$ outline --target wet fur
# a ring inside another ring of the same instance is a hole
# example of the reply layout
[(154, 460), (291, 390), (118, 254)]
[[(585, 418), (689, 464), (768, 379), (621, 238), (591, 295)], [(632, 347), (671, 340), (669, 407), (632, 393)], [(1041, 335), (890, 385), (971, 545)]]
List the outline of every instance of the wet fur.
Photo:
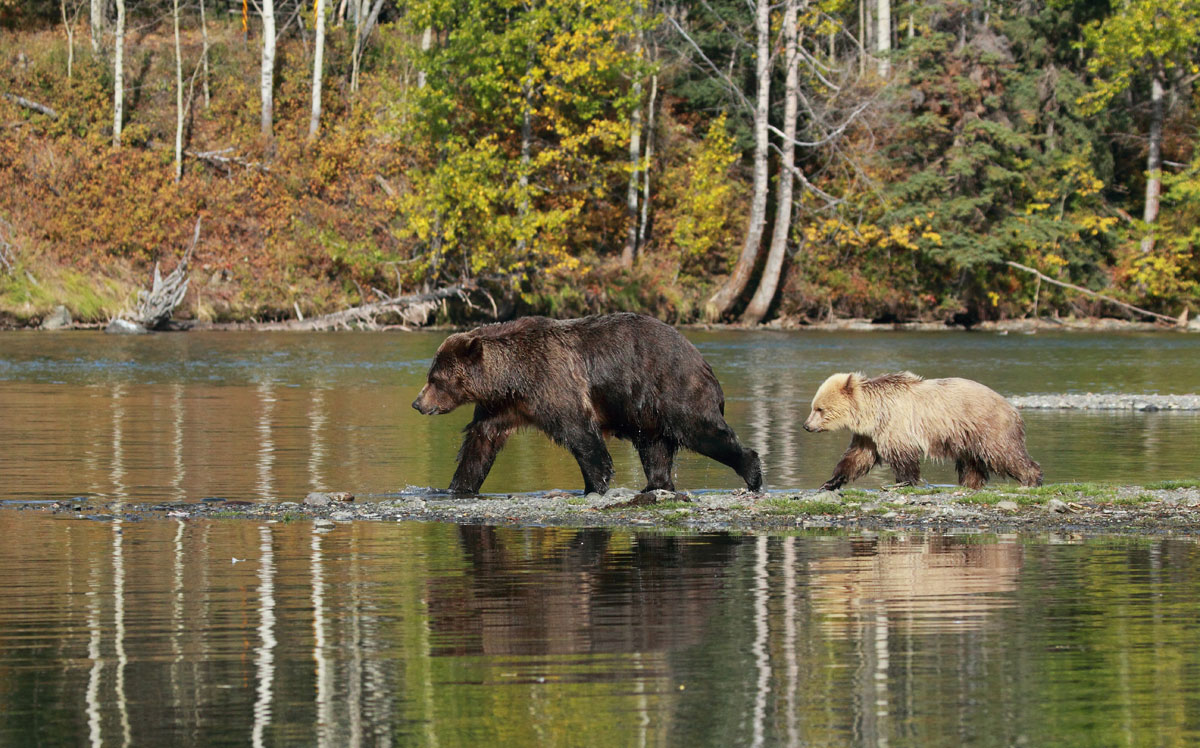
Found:
[(1042, 469), (1026, 452), (1024, 423), (1016, 409), (992, 389), (972, 380), (953, 378), (925, 380), (907, 371), (868, 379), (860, 374), (833, 374), (818, 388), (805, 428), (813, 432), (846, 428), (853, 433), (851, 443), (823, 488), (833, 490), (866, 474), (880, 460), (891, 466), (897, 483), (914, 484), (920, 480), (920, 459), (954, 459), (960, 484), (975, 489), (982, 487), (992, 474), (1006, 475), (1029, 487), (1042, 484)]
[(586, 492), (605, 492), (614, 470), (603, 438), (606, 434), (634, 442), (647, 477), (646, 489), (673, 490), (673, 457), (682, 446), (731, 466), (754, 491), (762, 487), (761, 467), (757, 453), (743, 447), (725, 421), (723, 392), (711, 368), (692, 344), (671, 327), (652, 318), (634, 314), (614, 314), (562, 321), (533, 316), (449, 336), (436, 353), (427, 382), (413, 406), (425, 414), (445, 413), (465, 403), (475, 403), (475, 417), (466, 428), (451, 491), (477, 493), (509, 435), (518, 427), (536, 427), (573, 453), (581, 468)]

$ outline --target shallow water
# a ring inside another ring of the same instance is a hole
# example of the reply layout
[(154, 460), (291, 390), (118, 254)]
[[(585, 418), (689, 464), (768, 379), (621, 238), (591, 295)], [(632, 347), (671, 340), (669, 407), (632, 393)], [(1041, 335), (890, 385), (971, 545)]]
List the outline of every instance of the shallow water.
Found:
[(1193, 744), (1200, 739), (1200, 622), (1195, 613), (1200, 551), (1193, 539), (1090, 539), (1001, 536), (684, 536), (599, 530), (489, 528), (415, 523), (354, 523), (315, 533), (312, 524), (206, 520), (90, 521), (3, 509), (0, 550), (0, 744), (7, 745), (679, 745), (1030, 745)]
[[(349, 490), (361, 495), (393, 492), (409, 486), (446, 487), (453, 472), (461, 428), (471, 419), (470, 407), (439, 417), (423, 417), (410, 407), (443, 333), (198, 333), (126, 338), (82, 332), (52, 334), (14, 333), (0, 335), (0, 499), (53, 499), (76, 495), (147, 500), (196, 500), (208, 496), (241, 499), (295, 499), (312, 490)], [(1200, 391), (1200, 336), (1166, 333), (1109, 335), (1065, 334), (728, 332), (688, 332), (713, 366), (726, 392), (728, 419), (743, 441), (762, 453), (769, 488), (814, 488), (826, 479), (849, 439), (845, 433), (810, 435), (801, 428), (813, 392), (826, 375), (838, 370), (886, 371), (906, 368), (927, 376), (964, 376), (981, 380), (1004, 395), (1089, 391), (1177, 394)], [(1143, 482), (1197, 477), (1200, 413), (1027, 412), (1029, 452), (1043, 465), (1047, 481)], [(517, 433), (497, 460), (484, 492), (580, 489), (582, 481), (573, 459), (538, 432)], [(741, 480), (724, 466), (686, 452), (678, 460), (676, 484), (682, 489), (737, 488)], [(618, 473), (613, 484), (640, 489), (644, 482), (635, 452), (626, 442), (609, 442)], [(950, 466), (926, 466), (923, 476), (936, 482), (953, 482)], [(890, 482), (890, 472), (880, 469), (855, 484), (868, 488)]]
[[(769, 537), (363, 522), (318, 531), (311, 523), (120, 518), (120, 500), (296, 499), (317, 488), (371, 494), (448, 483), (467, 410), (429, 419), (408, 408), (442, 335), (220, 333), (126, 338), (66, 334), (0, 334), (0, 745), (214, 745), (1023, 745), (1192, 744), (1200, 740), (1200, 619), (1195, 614), (1200, 555), (1193, 539), (817, 534)], [(1200, 339), (1179, 335), (1067, 335), (690, 333), (725, 385), (730, 424), (764, 456), (769, 486), (814, 487), (828, 475), (846, 435), (807, 435), (800, 427), (813, 389), (831, 371), (911, 369), (928, 376), (973, 376), (1007, 395), (1075, 391), (1200, 392)], [(1131, 482), (1197, 477), (1200, 415), (1029, 412), (1029, 446), (1050, 479)], [(579, 487), (577, 466), (537, 433), (514, 437), (483, 489), (498, 492)], [(73, 496), (116, 499), (115, 518), (99, 521), (12, 508), (16, 502)], [(690, 454), (681, 460), (677, 480), (682, 488), (735, 488), (738, 478), (720, 466)], [(613, 443), (619, 485), (640, 487), (642, 478), (631, 448)], [(859, 482), (868, 487), (889, 480), (878, 472)], [(944, 467), (926, 476), (949, 481)]]

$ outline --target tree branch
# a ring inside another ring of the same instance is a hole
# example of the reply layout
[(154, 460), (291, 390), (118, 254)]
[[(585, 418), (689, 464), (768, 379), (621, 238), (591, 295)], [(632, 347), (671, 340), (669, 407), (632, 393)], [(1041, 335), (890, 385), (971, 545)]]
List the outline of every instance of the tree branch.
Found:
[(56, 111), (49, 107), (14, 94), (7, 93), (3, 93), (2, 97), (20, 106), (36, 111), (53, 119), (57, 119), (59, 115)]
[(1035, 269), (1012, 261), (1005, 261), (1007, 265), (1035, 275), (1040, 279), (1049, 283), (1083, 293), (1114, 304), (1130, 311), (1167, 322), (1173, 325), (1179, 325), (1179, 320), (1175, 318), (1139, 308), (1105, 295), (1079, 286), (1054, 279)]

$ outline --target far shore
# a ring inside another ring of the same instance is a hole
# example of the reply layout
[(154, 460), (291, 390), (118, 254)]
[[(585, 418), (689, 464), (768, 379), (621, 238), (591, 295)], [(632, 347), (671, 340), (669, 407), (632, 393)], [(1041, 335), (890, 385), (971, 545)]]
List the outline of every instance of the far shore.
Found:
[(53, 501), (2, 501), (0, 509), (37, 512), (97, 521), (183, 520), (218, 520), (264, 522), (310, 522), (317, 531), (353, 521), (412, 521), (486, 525), (596, 527), (695, 532), (788, 532), (804, 530), (867, 532), (997, 532), (1174, 535), (1200, 535), (1200, 479), (1142, 485), (1058, 484), (1028, 489), (1004, 483), (974, 491), (951, 485), (876, 489), (845, 488), (837, 492), (814, 490), (776, 490), (756, 494), (744, 490), (640, 493), (618, 488), (603, 495), (564, 491), (462, 498), (427, 490), (356, 497), (349, 493), (313, 493), (295, 500), (243, 501), (212, 498), (197, 502), (146, 502), (77, 497)]
[[(1037, 318), (980, 321), (968, 327), (943, 321), (913, 321), (879, 322), (864, 318), (846, 318), (815, 322), (792, 318), (777, 318), (762, 324), (750, 326), (734, 323), (682, 323), (675, 326), (686, 330), (855, 332), (911, 331), (928, 332), (981, 332), (1005, 335), (1010, 333), (1031, 334), (1056, 331), (1085, 332), (1200, 332), (1200, 316), (1183, 324), (1172, 325), (1161, 322), (1146, 322), (1104, 317)], [(281, 331), (314, 331), (312, 327), (303, 326), (303, 320), (218, 322), (179, 320), (162, 332)], [(464, 325), (438, 324), (420, 326), (386, 325), (370, 328), (338, 328), (338, 330), (407, 331), (451, 331), (471, 328), (488, 323), (488, 319)], [(81, 330), (104, 331), (108, 323), (80, 323), (76, 322), (53, 330)], [(0, 319), (0, 330), (18, 331), (45, 330), (39, 325), (4, 324)]]

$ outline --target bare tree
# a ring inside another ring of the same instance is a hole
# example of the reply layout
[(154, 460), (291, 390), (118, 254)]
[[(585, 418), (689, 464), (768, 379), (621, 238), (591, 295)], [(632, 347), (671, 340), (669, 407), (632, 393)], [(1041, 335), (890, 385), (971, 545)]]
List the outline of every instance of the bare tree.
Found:
[(172, 11), (174, 38), (176, 98), (177, 111), (175, 141), (175, 182), (179, 182), (182, 176), (183, 154), (183, 128), (184, 116), (182, 82), (182, 56), (179, 27), (179, 0), (173, 0)]
[(101, 51), (103, 37), (107, 24), (106, 14), (107, 0), (90, 0), (90, 16), (89, 20), (91, 45), (94, 54), (99, 55)]
[(891, 29), (890, 0), (877, 0), (876, 7), (876, 32), (875, 47), (878, 57), (877, 63), (879, 75), (884, 78), (888, 77), (890, 73)]
[[(641, 156), (642, 116), (642, 83), (640, 75), (633, 80), (632, 91), (634, 106), (631, 116), (629, 149), (630, 171), (627, 193), (627, 238), (622, 252), (621, 265), (626, 269), (632, 269), (638, 249), (638, 209), (639, 163)], [(644, 34), (640, 27), (641, 19), (641, 6), (637, 5), (634, 12), (639, 24), (639, 28), (635, 40), (635, 55), (640, 62), (644, 55)]]
[(316, 0), (316, 8), (313, 74), (311, 115), (310, 119), (308, 137), (310, 141), (317, 137), (321, 113), (321, 102), (323, 67), (323, 55), (325, 43), (325, 28), (326, 0)]
[(69, 16), (67, 8), (68, 3), (67, 0), (60, 0), (60, 9), (68, 42), (67, 78), (71, 79), (73, 70), (74, 48), (74, 35), (75, 25), (82, 9), (82, 5), (72, 3), (74, 7), (73, 11)]
[[(1151, 117), (1147, 161), (1147, 177), (1143, 221), (1148, 224), (1154, 224), (1159, 212), (1161, 188), (1163, 127), (1164, 117), (1165, 71), (1161, 60), (1155, 60), (1151, 76)], [(1155, 240), (1152, 228), (1148, 228), (1147, 234), (1142, 238), (1141, 251), (1148, 254), (1154, 250)]]
[(757, 0), (755, 23), (757, 43), (756, 53), (757, 93), (754, 114), (754, 127), (755, 141), (753, 195), (749, 220), (741, 253), (730, 276), (707, 303), (706, 316), (712, 320), (725, 316), (736, 303), (747, 285), (758, 255), (766, 218), (768, 182), (768, 121), (770, 90), (770, 0)]
[(262, 0), (261, 13), (263, 26), (262, 37), (261, 70), (260, 88), (261, 92), (261, 134), (265, 137), (273, 137), (273, 81), (275, 64), (276, 36), (274, 6), (274, 0)]
[(114, 42), (114, 111), (113, 144), (115, 148), (120, 148), (123, 124), (124, 106), (124, 77), (123, 64), (125, 33), (125, 19), (126, 11), (125, 0), (116, 0), (117, 18)]
[(799, 0), (785, 0), (783, 31), (785, 42), (785, 101), (783, 141), (781, 145), (781, 161), (778, 182), (779, 187), (775, 220), (770, 248), (757, 289), (741, 318), (744, 323), (757, 324), (764, 318), (775, 295), (780, 278), (791, 225), (794, 178), (794, 158), (799, 95), (797, 20)]
[(361, 0), (358, 4), (359, 11), (356, 15), (355, 41), (352, 53), (351, 91), (356, 92), (359, 87), (359, 76), (362, 58), (365, 51), (367, 39), (376, 25), (384, 0), (376, 0), (365, 18), (362, 15), (362, 10), (367, 9), (366, 0)]
[(204, 98), (205, 107), (210, 106), (211, 101), (209, 83), (209, 40), (207, 29), (207, 23), (205, 5), (204, 0), (199, 0), (199, 7), (201, 23), (202, 43), (202, 56), (203, 76), (202, 87)]
[(643, 193), (638, 234), (638, 248), (645, 246), (648, 221), (648, 213), (650, 197), (650, 167), (654, 156), (653, 142), (655, 119), (655, 113), (658, 85), (658, 77), (655, 73), (651, 78), (651, 91), (648, 106), (645, 151), (645, 163), (642, 178)]

